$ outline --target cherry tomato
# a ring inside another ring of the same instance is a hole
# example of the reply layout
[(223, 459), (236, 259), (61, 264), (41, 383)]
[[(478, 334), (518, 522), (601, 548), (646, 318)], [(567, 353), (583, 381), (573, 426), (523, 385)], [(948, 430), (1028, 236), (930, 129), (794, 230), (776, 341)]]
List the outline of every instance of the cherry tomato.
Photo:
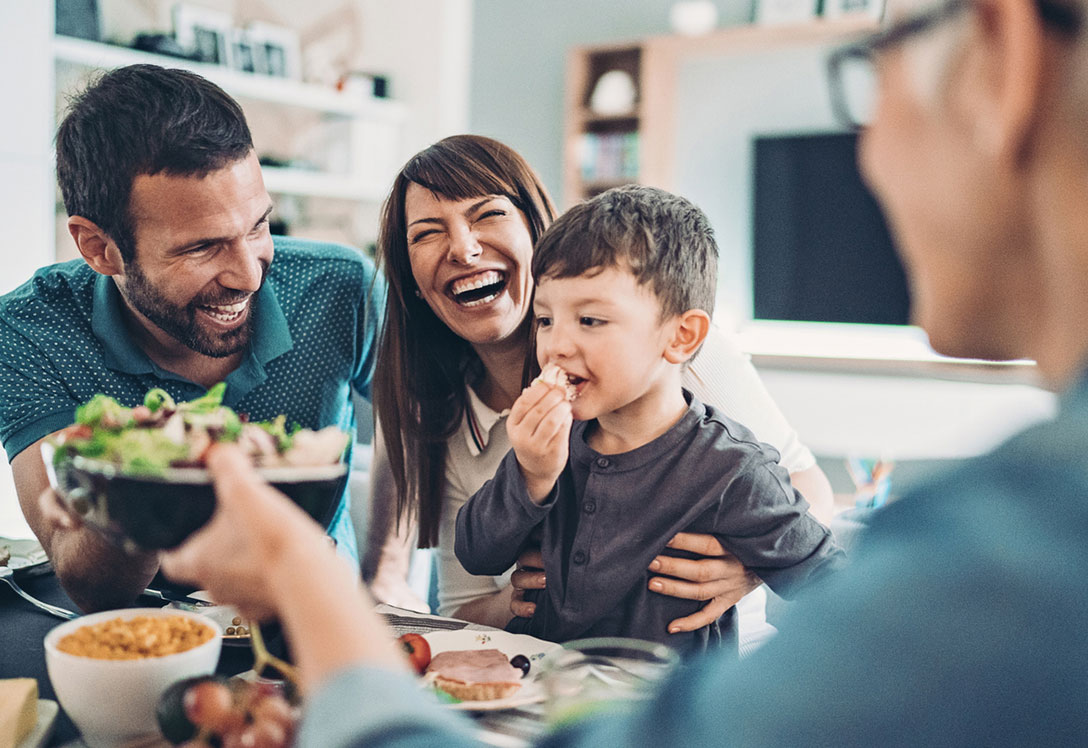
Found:
[(410, 633), (400, 636), (398, 640), (407, 655), (410, 662), (420, 674), (424, 673), (431, 660), (431, 655), (429, 643), (422, 635)]

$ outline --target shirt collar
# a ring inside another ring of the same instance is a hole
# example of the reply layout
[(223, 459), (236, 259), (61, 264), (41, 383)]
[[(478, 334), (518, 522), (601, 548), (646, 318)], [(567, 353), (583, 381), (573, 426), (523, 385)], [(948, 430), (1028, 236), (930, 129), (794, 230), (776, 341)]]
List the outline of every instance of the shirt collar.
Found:
[(475, 457), (480, 455), (487, 446), (490, 439), (490, 434), (495, 425), (509, 414), (509, 409), (497, 412), (484, 403), (479, 397), (471, 386), (466, 386), (467, 400), (464, 417), (465, 421), (465, 439), (470, 454)]
[(648, 463), (657, 461), (688, 438), (691, 431), (698, 427), (707, 414), (706, 406), (684, 387), (682, 391), (688, 406), (687, 410), (677, 422), (666, 432), (648, 443), (628, 452), (604, 455), (592, 449), (586, 441), (586, 429), (593, 421), (575, 421), (572, 427), (571, 450), (571, 460), (587, 465), (592, 462), (609, 467), (614, 471), (623, 471), (637, 469)]
[(99, 274), (95, 280), (92, 313), (92, 332), (103, 347), (105, 364), (112, 369), (131, 374), (145, 374), (154, 372), (157, 368), (147, 355), (130, 339), (122, 313), (123, 300), (111, 276)]
[[(155, 374), (161, 378), (187, 381), (182, 377), (158, 367), (129, 336), (122, 313), (123, 300), (111, 276), (99, 275), (95, 281), (92, 311), (92, 332), (103, 347), (105, 363), (109, 368), (129, 374)], [(228, 376), (228, 401), (235, 402), (267, 378), (264, 365), (294, 348), (287, 320), (271, 283), (266, 280), (256, 296), (254, 333), (249, 352), (237, 369)]]

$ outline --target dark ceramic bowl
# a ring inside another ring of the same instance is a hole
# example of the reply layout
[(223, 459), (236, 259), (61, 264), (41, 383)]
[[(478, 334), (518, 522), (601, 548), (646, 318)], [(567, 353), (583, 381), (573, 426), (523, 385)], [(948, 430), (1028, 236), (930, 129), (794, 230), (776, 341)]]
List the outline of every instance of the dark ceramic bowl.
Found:
[[(146, 550), (174, 548), (206, 523), (215, 509), (215, 497), (211, 478), (206, 470), (199, 468), (169, 468), (160, 475), (136, 476), (123, 474), (115, 465), (76, 456), (53, 464), (51, 454), (46, 454), (46, 465), (53, 467), (56, 490), (68, 507), (104, 535), (126, 547), (135, 546)], [(344, 491), (348, 476), (347, 466), (341, 463), (327, 466), (262, 468), (257, 471), (273, 486), (288, 496), (325, 529), (334, 517)]]

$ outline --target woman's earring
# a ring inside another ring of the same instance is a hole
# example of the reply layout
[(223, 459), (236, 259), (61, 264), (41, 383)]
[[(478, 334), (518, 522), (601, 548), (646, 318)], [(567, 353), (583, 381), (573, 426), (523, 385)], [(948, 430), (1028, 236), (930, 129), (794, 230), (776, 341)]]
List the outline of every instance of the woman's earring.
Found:
[(422, 299), (422, 295), (421, 291), (417, 288), (414, 290), (414, 294), (417, 299)]

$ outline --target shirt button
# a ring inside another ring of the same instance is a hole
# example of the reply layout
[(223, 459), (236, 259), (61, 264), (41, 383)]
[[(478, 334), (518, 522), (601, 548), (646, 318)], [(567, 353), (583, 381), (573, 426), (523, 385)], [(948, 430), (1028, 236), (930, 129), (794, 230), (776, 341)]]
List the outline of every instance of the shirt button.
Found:
[(576, 551), (573, 557), (573, 562), (578, 565), (583, 565), (586, 561), (586, 554), (582, 551)]
[(590, 514), (594, 513), (596, 509), (596, 504), (592, 501), (588, 501), (583, 504), (583, 509), (585, 513)]
[(597, 466), (601, 468), (607, 468), (611, 462), (607, 458), (603, 457), (599, 457), (596, 461)]

